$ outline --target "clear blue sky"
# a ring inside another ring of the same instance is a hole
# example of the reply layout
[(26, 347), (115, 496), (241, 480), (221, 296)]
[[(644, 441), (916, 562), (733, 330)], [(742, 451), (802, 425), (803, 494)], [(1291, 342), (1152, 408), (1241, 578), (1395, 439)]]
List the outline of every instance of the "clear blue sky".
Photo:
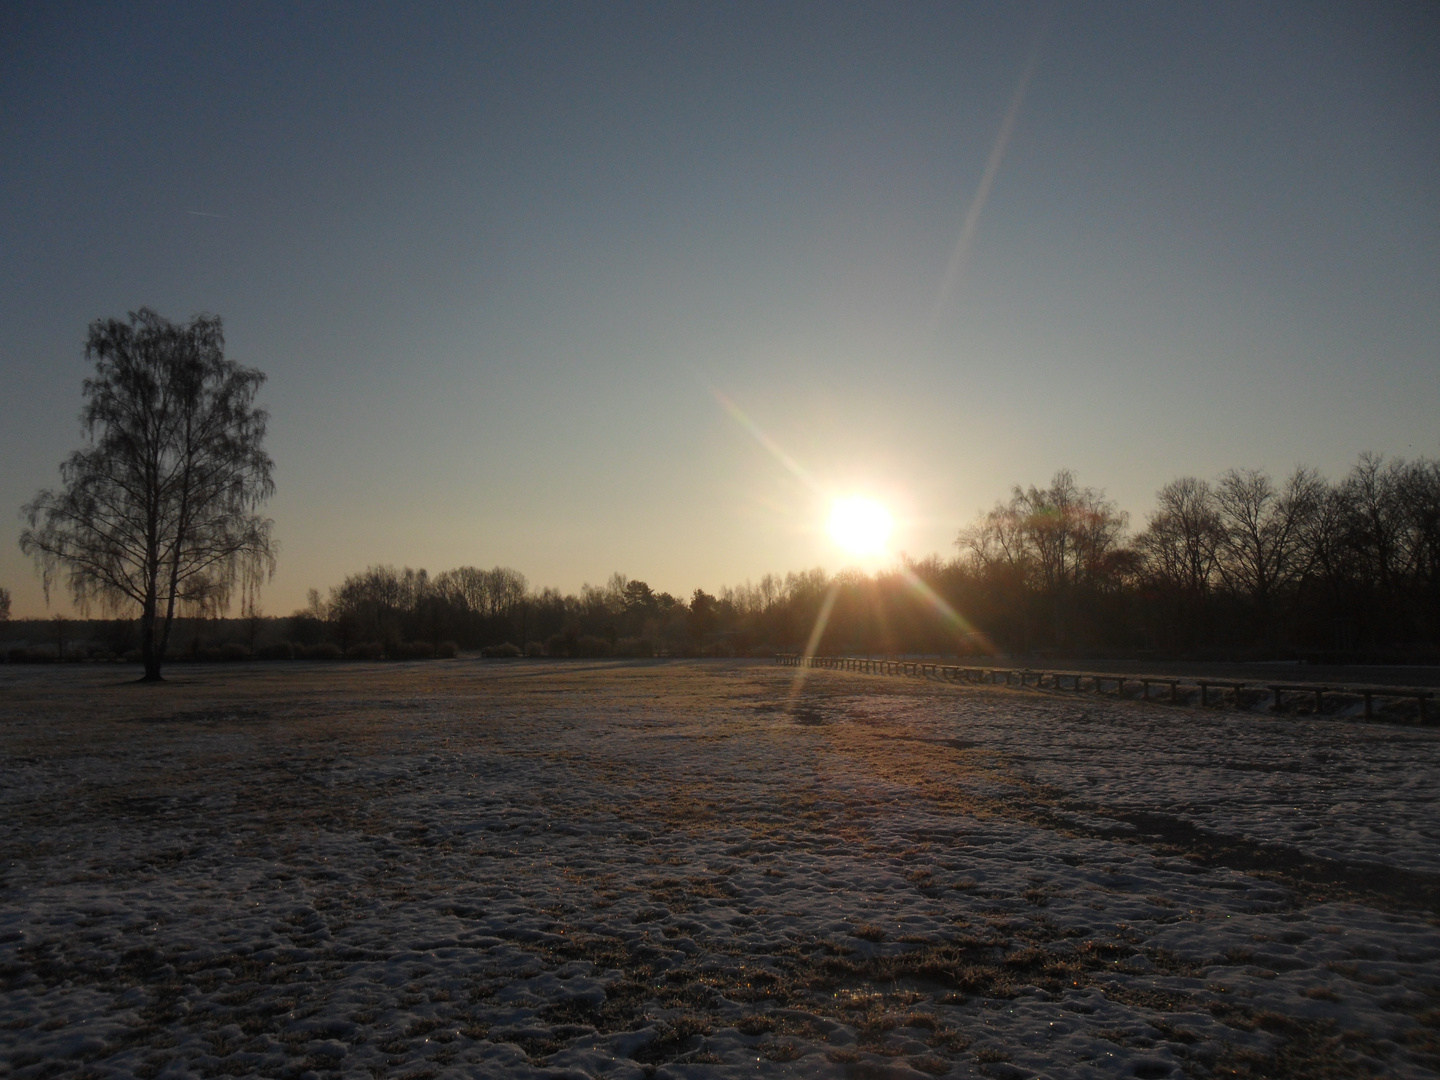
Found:
[[(868, 492), (893, 506), (901, 549), (949, 555), (955, 532), (1017, 483), (1039, 483), (1066, 465), (1142, 519), (1155, 489), (1176, 475), (1254, 464), (1281, 473), (1304, 461), (1336, 476), (1363, 450), (1408, 457), (1440, 455), (1440, 6), (1208, 3), (1189, 4), (235, 5), (4, 5), (0, 14), (0, 522), (0, 575), (21, 615), (44, 611), (36, 577), (18, 550), (19, 510), (76, 445), (87, 323), (148, 304), (177, 321), (202, 310), (224, 316), (231, 355), (266, 371), (281, 565), (264, 605), (281, 615), (366, 563), (508, 565), (567, 590), (619, 571), (677, 592), (844, 560), (820, 529), (830, 493)], [(803, 483), (716, 399), (718, 391), (805, 470)], [(975, 225), (950, 289), (941, 289), (970, 211)], [(996, 144), (1031, 60), (1034, 68), (1000, 156)], [(984, 206), (975, 206), (988, 161), (998, 161)]]

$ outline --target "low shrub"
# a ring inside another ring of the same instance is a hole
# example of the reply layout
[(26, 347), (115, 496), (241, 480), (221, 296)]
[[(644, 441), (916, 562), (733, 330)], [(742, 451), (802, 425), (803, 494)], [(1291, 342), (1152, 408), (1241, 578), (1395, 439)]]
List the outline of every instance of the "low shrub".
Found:
[(344, 658), (352, 660), (379, 660), (384, 654), (384, 650), (380, 644), (373, 642), (363, 642), (350, 646), (344, 653)]
[(196, 649), (187, 656), (175, 658), (212, 663), (244, 661), (252, 659), (253, 655), (248, 646), (238, 642), (229, 642), (222, 645), (207, 646)]
[(396, 642), (391, 645), (389, 651), (391, 658), (399, 660), (413, 660), (434, 658), (437, 649), (432, 644), (418, 641), (410, 642)]
[(530, 657), (541, 657), (545, 655), (545, 647), (543, 643), (536, 641), (531, 641), (526, 643), (524, 651), (525, 656)]
[(501, 644), (488, 646), (481, 649), (481, 656), (488, 658), (516, 658), (522, 655), (521, 650), (509, 641)]
[(626, 657), (646, 658), (655, 656), (655, 650), (652, 642), (644, 638), (621, 638), (615, 643), (613, 651), (615, 656)]
[(342, 659), (344, 655), (340, 647), (331, 642), (323, 642), (311, 646), (298, 648), (297, 654), (300, 659), (313, 660), (329, 661)]
[(289, 642), (277, 642), (263, 647), (257, 651), (257, 656), (264, 660), (294, 660), (296, 653), (294, 646)]
[(436, 658), (445, 659), (452, 659), (458, 656), (459, 651), (459, 647), (457, 643), (453, 641), (444, 641), (438, 646), (435, 651)]
[(602, 638), (589, 635), (582, 635), (575, 641), (575, 655), (582, 657), (607, 657), (612, 655), (614, 650), (610, 642)]

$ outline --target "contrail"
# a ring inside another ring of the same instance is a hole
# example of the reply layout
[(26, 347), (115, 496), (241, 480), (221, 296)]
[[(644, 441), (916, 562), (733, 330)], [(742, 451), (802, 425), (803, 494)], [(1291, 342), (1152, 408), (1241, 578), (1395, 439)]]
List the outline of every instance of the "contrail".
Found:
[(1053, 14), (1053, 7), (1047, 10), (988, 159), (979, 185), (965, 216), (961, 231), (947, 268), (940, 284), (926, 337), (933, 335), (944, 307), (960, 275), (968, 249), (977, 230), (980, 217), (1006, 151), (1030, 82), (1036, 69)]
[(223, 219), (227, 217), (226, 215), (191, 210), (187, 210), (185, 213), (192, 216), (197, 216), (211, 218)]

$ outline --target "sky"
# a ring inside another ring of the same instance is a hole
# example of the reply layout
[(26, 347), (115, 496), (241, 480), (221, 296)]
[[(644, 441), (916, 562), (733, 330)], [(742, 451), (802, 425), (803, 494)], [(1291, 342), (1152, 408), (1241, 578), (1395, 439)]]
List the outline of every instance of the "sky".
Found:
[(179, 322), (204, 311), (223, 317), (229, 356), (265, 371), (279, 567), (261, 602), (280, 615), (373, 562), (440, 569), (503, 564), (568, 592), (617, 571), (677, 594), (852, 560), (824, 532), (832, 499), (863, 494), (896, 515), (891, 551), (950, 557), (956, 533), (1018, 484), (1043, 484), (1062, 466), (1115, 499), (1139, 528), (1164, 482), (1244, 465), (1282, 474), (1303, 462), (1340, 477), (1363, 451), (1410, 458), (1440, 456), (1440, 6), (1423, 3), (670, 4), (0, 5), (0, 573), (18, 616), (50, 612), (19, 544), (21, 510), (77, 446), (87, 325), (146, 305)]

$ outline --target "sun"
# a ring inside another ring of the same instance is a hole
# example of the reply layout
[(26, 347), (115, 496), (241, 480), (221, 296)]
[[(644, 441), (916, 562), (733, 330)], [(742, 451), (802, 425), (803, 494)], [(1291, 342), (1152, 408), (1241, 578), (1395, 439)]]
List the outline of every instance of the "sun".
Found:
[(828, 532), (836, 544), (853, 556), (873, 556), (884, 552), (893, 527), (892, 515), (879, 503), (865, 497), (848, 497), (834, 501), (828, 523)]

